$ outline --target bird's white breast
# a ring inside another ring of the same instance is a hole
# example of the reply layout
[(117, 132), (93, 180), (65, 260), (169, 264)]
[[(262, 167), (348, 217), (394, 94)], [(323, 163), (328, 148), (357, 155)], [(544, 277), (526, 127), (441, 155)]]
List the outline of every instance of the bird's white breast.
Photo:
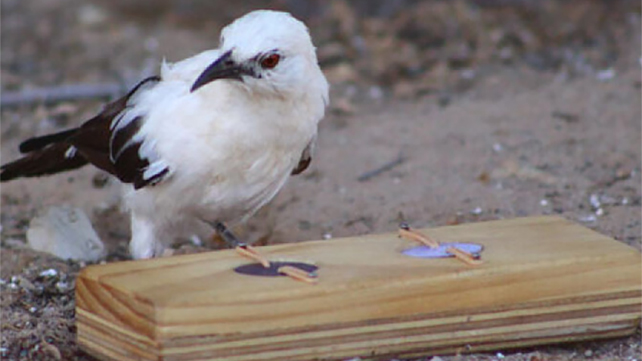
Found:
[(316, 136), (317, 124), (323, 113), (324, 104), (320, 96), (312, 98), (304, 96), (298, 99), (267, 97), (261, 94), (254, 94), (233, 81), (216, 81), (194, 92), (190, 92), (190, 77), (170, 73), (154, 88), (140, 98), (137, 106), (147, 111), (147, 118), (141, 132), (152, 141), (151, 146), (169, 166), (171, 175), (168, 181), (132, 195), (147, 207), (165, 208), (169, 214), (184, 213), (204, 219), (232, 222), (239, 218), (248, 216), (273, 197), (284, 184), (297, 164), (304, 149)]

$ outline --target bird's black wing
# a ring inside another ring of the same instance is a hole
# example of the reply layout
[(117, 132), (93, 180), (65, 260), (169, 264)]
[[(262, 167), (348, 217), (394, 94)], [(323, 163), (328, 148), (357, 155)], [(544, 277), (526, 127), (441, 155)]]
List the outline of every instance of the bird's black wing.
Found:
[(143, 80), (126, 95), (119, 99), (106, 105), (102, 111), (79, 127), (57, 133), (29, 139), (20, 145), (21, 152), (27, 153), (24, 157), (0, 167), (0, 181), (6, 181), (20, 177), (33, 177), (57, 173), (78, 168), (88, 163), (116, 176), (125, 183), (132, 183), (136, 189), (152, 184), (157, 184), (170, 169), (156, 165), (150, 172), (150, 154), (146, 157), (138, 154), (144, 139), (136, 136), (142, 122), (142, 117), (135, 117), (124, 126), (113, 126), (124, 118), (131, 107), (130, 99), (137, 93), (153, 87), (161, 80), (156, 76)]
[(156, 184), (169, 172), (169, 168), (160, 166), (154, 154), (141, 154), (140, 150), (145, 141), (138, 133), (144, 120), (144, 115), (132, 116), (129, 111), (135, 105), (130, 103), (130, 99), (138, 92), (145, 91), (153, 87), (160, 81), (160, 77), (151, 77), (141, 82), (126, 96), (113, 103), (109, 104), (103, 112), (80, 127), (79, 131), (68, 139), (89, 162), (119, 178), (123, 183), (132, 183), (136, 189)]

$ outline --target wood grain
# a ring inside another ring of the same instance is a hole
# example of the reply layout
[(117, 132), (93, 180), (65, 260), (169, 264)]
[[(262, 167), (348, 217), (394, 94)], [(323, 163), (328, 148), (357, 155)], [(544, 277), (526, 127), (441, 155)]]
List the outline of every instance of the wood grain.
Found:
[(402, 255), (401, 251), (416, 244), (397, 237), (395, 233), (264, 247), (258, 249), (270, 260), (305, 261), (318, 265), (319, 283), (313, 286), (284, 277), (265, 278), (237, 274), (232, 269), (249, 262), (232, 251), (226, 251), (87, 267), (77, 279), (77, 306), (78, 342), (85, 350), (103, 360), (288, 360), (341, 359), (357, 356), (371, 358), (426, 355), (440, 353), (467, 352), (596, 338), (615, 337), (632, 333), (640, 322), (642, 301), (642, 268), (640, 252), (591, 230), (556, 217), (534, 217), (437, 228), (424, 231), (441, 242), (472, 242), (484, 245), (483, 265), (472, 267), (454, 259), (418, 259)]

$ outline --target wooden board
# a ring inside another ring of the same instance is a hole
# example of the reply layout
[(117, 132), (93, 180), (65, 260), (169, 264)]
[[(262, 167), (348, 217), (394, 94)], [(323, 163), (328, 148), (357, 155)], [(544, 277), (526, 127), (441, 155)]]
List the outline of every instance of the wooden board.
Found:
[(310, 261), (318, 266), (319, 284), (313, 285), (294, 281), (286, 277), (267, 278), (236, 274), (233, 268), (250, 262), (231, 250), (88, 267), (78, 277), (76, 290), (78, 342), (89, 353), (103, 360), (230, 360), (296, 360), (399, 357), (476, 351), (626, 335), (632, 333), (640, 322), (642, 299), (642, 274), (641, 255), (637, 250), (586, 228), (556, 217), (534, 217), (437, 228), (424, 231), (442, 242), (474, 242), (484, 245), (482, 266), (470, 267), (454, 259), (419, 259), (401, 255), (402, 250), (415, 245), (398, 237), (395, 233), (263, 247), (258, 249), (271, 260)]

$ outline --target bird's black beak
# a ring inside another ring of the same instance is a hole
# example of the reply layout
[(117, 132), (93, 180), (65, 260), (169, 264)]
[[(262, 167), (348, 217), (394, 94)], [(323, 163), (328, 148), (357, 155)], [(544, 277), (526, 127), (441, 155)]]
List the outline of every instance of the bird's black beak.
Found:
[(220, 79), (230, 79), (242, 81), (242, 75), (252, 75), (251, 69), (247, 69), (235, 62), (231, 57), (232, 53), (231, 50), (225, 53), (203, 71), (191, 87), (191, 92), (193, 92), (199, 88), (213, 81)]

